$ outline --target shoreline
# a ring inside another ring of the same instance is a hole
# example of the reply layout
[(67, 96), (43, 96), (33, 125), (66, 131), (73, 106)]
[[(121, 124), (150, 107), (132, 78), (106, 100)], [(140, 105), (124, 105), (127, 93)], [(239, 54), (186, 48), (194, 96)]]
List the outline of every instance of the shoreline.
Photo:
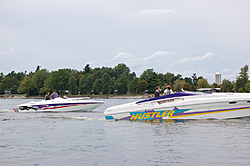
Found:
[[(70, 95), (66, 97), (71, 98), (77, 98), (86, 97), (90, 97), (90, 99), (143, 99), (150, 98), (150, 95)], [(0, 98), (1, 99), (44, 99), (44, 96), (31, 96), (27, 97), (24, 95), (2, 95)]]

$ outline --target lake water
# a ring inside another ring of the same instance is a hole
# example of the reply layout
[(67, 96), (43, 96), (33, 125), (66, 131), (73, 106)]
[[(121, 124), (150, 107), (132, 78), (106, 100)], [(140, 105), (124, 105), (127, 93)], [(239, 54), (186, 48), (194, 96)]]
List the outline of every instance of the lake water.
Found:
[(110, 106), (134, 101), (137, 99), (102, 99), (106, 102), (92, 112), (72, 113), (15, 113), (12, 109), (19, 104), (28, 102), (35, 99), (0, 99), (0, 165), (37, 165), (41, 166), (50, 165), (154, 165), (241, 165), (250, 165), (250, 118), (246, 118), (226, 120), (190, 120), (180, 121), (176, 120), (162, 121), (144, 121), (140, 122), (126, 121), (106, 121), (103, 114), (104, 110)]

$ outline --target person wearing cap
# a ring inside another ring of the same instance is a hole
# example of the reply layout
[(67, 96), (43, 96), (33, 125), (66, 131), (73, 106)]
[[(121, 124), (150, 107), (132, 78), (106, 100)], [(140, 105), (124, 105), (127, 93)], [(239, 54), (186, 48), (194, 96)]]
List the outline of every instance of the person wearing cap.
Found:
[(172, 88), (171, 90), (171, 86), (167, 85), (165, 90), (164, 91), (164, 95), (168, 95), (173, 93)]

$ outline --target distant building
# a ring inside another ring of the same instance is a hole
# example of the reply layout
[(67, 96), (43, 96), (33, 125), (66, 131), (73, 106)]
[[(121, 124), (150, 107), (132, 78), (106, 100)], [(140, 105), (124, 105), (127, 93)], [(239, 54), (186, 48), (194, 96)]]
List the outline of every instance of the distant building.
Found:
[(215, 75), (215, 83), (218, 85), (222, 84), (221, 83), (221, 75), (218, 71)]

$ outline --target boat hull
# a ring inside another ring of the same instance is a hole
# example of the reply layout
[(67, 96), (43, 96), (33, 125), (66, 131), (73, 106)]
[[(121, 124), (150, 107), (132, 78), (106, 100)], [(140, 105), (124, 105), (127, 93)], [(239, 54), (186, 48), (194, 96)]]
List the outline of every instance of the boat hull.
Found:
[(118, 120), (142, 120), (165, 119), (223, 119), (238, 118), (243, 117), (250, 116), (250, 95), (240, 95), (236, 94), (232, 95), (224, 94), (218, 94), (214, 95), (210, 94), (206, 95), (187, 95), (186, 97), (184, 93), (184, 96), (179, 96), (175, 95), (169, 97), (150, 100), (146, 100), (108, 108), (104, 113), (106, 119), (109, 120), (113, 119)]
[(53, 99), (55, 100), (51, 100), (45, 101), (45, 100), (38, 102), (32, 102), (18, 105), (18, 108), (15, 108), (14, 111), (17, 112), (76, 112), (87, 111), (91, 111), (96, 108), (105, 103), (103, 102), (105, 101), (96, 101), (88, 100), (82, 99), (84, 100), (78, 99)]

